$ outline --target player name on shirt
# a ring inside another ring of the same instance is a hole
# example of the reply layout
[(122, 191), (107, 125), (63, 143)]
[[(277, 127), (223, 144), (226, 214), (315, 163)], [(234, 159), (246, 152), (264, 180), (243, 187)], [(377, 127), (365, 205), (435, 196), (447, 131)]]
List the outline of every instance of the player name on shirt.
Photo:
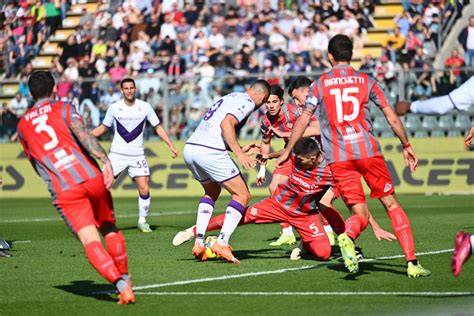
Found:
[(306, 192), (312, 192), (318, 189), (318, 184), (312, 184), (308, 183), (301, 178), (296, 175), (297, 174), (291, 173), (290, 176), (290, 181), (293, 181), (299, 184), (300, 186), (300, 190)]
[(36, 109), (32, 110), (28, 112), (24, 115), (26, 121), (28, 121), (33, 118), (52, 112), (51, 106), (50, 105), (46, 105)]
[(324, 86), (326, 87), (336, 85), (356, 84), (365, 84), (365, 78), (360, 76), (348, 76), (346, 77), (340, 77), (325, 79), (324, 82)]

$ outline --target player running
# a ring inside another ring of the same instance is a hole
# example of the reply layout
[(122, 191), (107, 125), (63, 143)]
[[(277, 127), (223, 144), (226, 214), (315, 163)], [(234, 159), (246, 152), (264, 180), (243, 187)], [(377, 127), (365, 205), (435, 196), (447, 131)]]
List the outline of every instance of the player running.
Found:
[[(112, 197), (108, 190), (113, 182), (112, 167), (105, 151), (94, 137), (86, 130), (81, 117), (74, 106), (68, 102), (54, 101), (55, 87), (54, 79), (50, 72), (38, 71), (29, 76), (28, 85), (35, 104), (21, 119), (18, 126), (19, 137), (25, 152), (34, 169), (47, 184), (51, 195), (53, 204), (67, 225), (84, 246), (86, 257), (94, 268), (107, 280), (116, 286), (119, 293), (119, 304), (135, 303), (135, 299), (128, 273), (127, 255), (124, 236), (115, 225)], [(97, 228), (103, 234), (108, 250), (103, 247)], [(99, 159), (103, 164), (103, 175), (96, 162), (91, 155)]]
[(253, 168), (256, 164), (255, 159), (245, 153), (252, 145), (241, 148), (236, 135), (236, 128), (238, 124), (243, 124), (252, 111), (256, 110), (267, 101), (271, 88), (265, 80), (258, 80), (250, 86), (246, 93), (231, 93), (219, 99), (206, 114), (193, 134), (187, 141), (183, 151), (185, 162), (196, 180), (200, 182), (205, 192), (199, 202), (197, 213), (196, 228), (196, 241), (192, 251), (195, 258), (200, 259), (205, 255), (204, 235), (213, 211), (214, 206), (223, 186), (231, 195), (231, 200), (227, 207), (224, 223), (217, 241), (213, 246), (213, 251), (232, 263), (239, 263), (238, 259), (234, 257), (228, 245), (229, 240), (245, 211), (245, 207), (251, 198), (250, 193), (238, 167), (228, 154), (227, 147), (231, 150), (245, 169)]
[(463, 265), (470, 257), (474, 250), (474, 235), (464, 232), (459, 232), (456, 234), (454, 252), (452, 259), (452, 270), (455, 277), (459, 276)]
[(401, 121), (389, 105), (377, 81), (363, 73), (356, 71), (350, 66), (353, 50), (353, 42), (346, 35), (336, 35), (329, 41), (328, 56), (333, 67), (331, 71), (325, 73), (312, 84), (304, 112), (297, 121), (284, 152), (277, 161), (277, 165), (281, 165), (289, 156), (294, 145), (304, 132), (311, 116), (315, 111), (321, 127), (322, 145), (338, 189), (352, 215), (346, 222), (346, 232), (338, 236), (338, 241), (346, 266), (350, 272), (358, 272), (358, 266), (354, 242), (360, 234), (368, 226), (369, 212), (360, 178), (361, 174), (371, 190), (371, 197), (379, 199), (386, 210), (407, 262), (407, 273), (409, 277), (429, 276), (431, 272), (420, 265), (415, 255), (413, 236), (409, 220), (395, 196), (392, 182), (379, 145), (374, 135), (367, 103), (372, 102), (381, 109), (393, 130), (403, 145), (403, 156), (406, 164), (412, 172), (416, 169), (418, 160), (408, 141), (406, 133)]
[(150, 171), (144, 153), (143, 134), (147, 120), (153, 126), (157, 134), (168, 146), (171, 152), (172, 158), (177, 158), (178, 151), (170, 140), (159, 119), (150, 104), (135, 98), (136, 90), (135, 80), (129, 78), (125, 78), (120, 83), (123, 99), (111, 105), (107, 111), (103, 123), (92, 131), (92, 135), (98, 137), (106, 132), (110, 127), (114, 126), (114, 135), (109, 155), (112, 166), (114, 177), (118, 177), (122, 172), (128, 169), (128, 173), (135, 183), (139, 192), (138, 203), (139, 215), (137, 228), (142, 232), (147, 233), (153, 232), (146, 220), (150, 208), (151, 200), (149, 189), (149, 183)]
[[(271, 197), (265, 199), (246, 208), (238, 225), (253, 223), (261, 224), (286, 222), (293, 226), (301, 237), (305, 248), (315, 256), (317, 260), (327, 260), (331, 253), (331, 246), (328, 238), (319, 220), (317, 206), (321, 198), (330, 188), (325, 181), (321, 182), (317, 176), (319, 165), (323, 159), (317, 142), (310, 138), (301, 138), (296, 144), (293, 151), (288, 182), (278, 184)], [(226, 215), (222, 214), (211, 219), (207, 231), (216, 230), (223, 226)], [(197, 236), (195, 226), (187, 229)], [(205, 252), (199, 259), (203, 261), (208, 260)], [(181, 240), (182, 243), (187, 240)]]

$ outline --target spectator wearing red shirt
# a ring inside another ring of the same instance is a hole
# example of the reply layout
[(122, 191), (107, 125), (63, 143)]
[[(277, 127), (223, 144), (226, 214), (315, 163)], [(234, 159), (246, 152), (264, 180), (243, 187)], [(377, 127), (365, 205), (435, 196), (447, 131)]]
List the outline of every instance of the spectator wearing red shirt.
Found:
[(459, 56), (459, 52), (458, 48), (454, 48), (451, 55), (446, 59), (444, 63), (445, 67), (453, 69), (453, 73), (456, 77), (456, 88), (457, 86), (458, 88), (462, 81), (462, 77), (461, 75), (462, 71), (459, 69), (465, 66), (465, 63), (463, 59)]

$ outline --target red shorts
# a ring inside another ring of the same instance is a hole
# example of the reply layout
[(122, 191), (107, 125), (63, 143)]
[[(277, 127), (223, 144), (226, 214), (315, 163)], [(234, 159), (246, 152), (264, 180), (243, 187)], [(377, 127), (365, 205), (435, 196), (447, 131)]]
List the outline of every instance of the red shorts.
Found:
[(359, 177), (362, 175), (371, 191), (370, 198), (379, 198), (390, 195), (394, 193), (394, 189), (391, 178), (383, 157), (377, 156), (372, 158), (340, 162), (335, 162), (330, 165), (335, 183), (346, 205), (349, 205), (366, 202), (362, 184)]
[(252, 222), (257, 224), (274, 223), (279, 223), (283, 222), (288, 223), (295, 228), (304, 242), (309, 242), (318, 241), (318, 244), (329, 244), (329, 240), (320, 222), (318, 214), (291, 214), (284, 210), (276, 201), (271, 198), (267, 198), (262, 201), (248, 207), (246, 213), (244, 222), (247, 223)]
[(67, 225), (75, 235), (83, 228), (87, 226), (94, 225), (99, 229), (106, 221), (115, 225), (115, 219), (114, 215), (112, 198), (110, 192), (104, 187), (102, 174), (94, 178), (75, 186), (59, 195), (54, 204), (54, 205)]
[(291, 173), (293, 169), (293, 165), (291, 159), (287, 159), (280, 167), (276, 167), (273, 172), (273, 174), (279, 174), (284, 175), (288, 177)]

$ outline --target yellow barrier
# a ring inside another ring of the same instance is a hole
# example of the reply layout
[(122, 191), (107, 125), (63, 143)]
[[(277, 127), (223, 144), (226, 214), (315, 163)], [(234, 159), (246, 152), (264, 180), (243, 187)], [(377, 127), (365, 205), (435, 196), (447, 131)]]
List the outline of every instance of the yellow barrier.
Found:
[[(461, 138), (427, 138), (425, 139), (413, 139), (411, 142), (420, 160), (418, 170), (414, 173), (410, 173), (403, 163), (400, 146), (397, 140), (391, 139), (382, 139), (381, 144), (397, 193), (409, 193), (474, 194), (474, 154), (464, 150)], [(146, 155), (151, 172), (150, 185), (153, 196), (199, 196), (203, 192), (199, 183), (193, 179), (186, 167), (181, 155), (176, 159), (171, 159), (166, 145), (161, 142), (146, 142)], [(30, 165), (19, 144), (2, 144), (0, 154), (0, 171), (2, 175), (3, 185), (0, 194), (0, 198), (20, 198), (45, 197), (49, 196), (46, 186)], [(136, 197), (136, 187), (125, 172), (113, 185), (112, 192), (114, 197)], [(268, 196), (268, 187), (257, 187), (255, 181), (257, 170), (243, 171), (243, 175), (248, 181), (251, 192), (255, 196)], [(267, 185), (273, 169), (273, 161), (267, 168)], [(177, 146), (182, 154), (183, 142), (177, 142)], [(273, 144), (277, 149), (281, 148), (282, 143), (277, 141)], [(105, 143), (107, 148), (110, 144)]]

